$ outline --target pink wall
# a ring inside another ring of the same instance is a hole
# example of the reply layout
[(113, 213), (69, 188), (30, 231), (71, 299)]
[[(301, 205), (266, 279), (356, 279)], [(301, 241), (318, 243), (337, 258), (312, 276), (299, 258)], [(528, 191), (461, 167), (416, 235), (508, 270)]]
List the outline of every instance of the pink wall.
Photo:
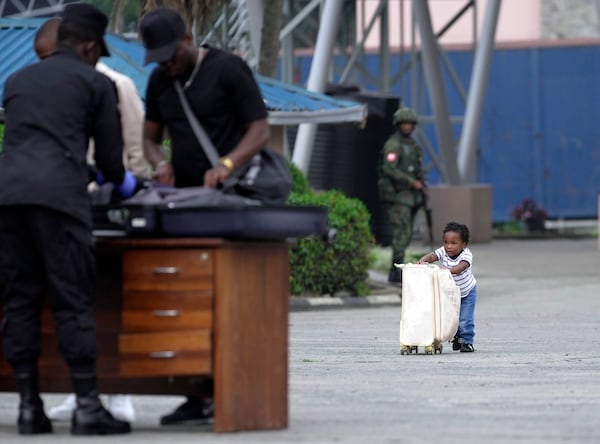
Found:
[[(521, 41), (536, 40), (540, 38), (540, 0), (502, 0), (496, 35), (496, 42), (501, 43)], [(411, 44), (412, 0), (389, 0), (389, 22), (390, 46), (397, 49), (400, 45), (400, 28), (401, 17), (404, 18), (403, 45), (409, 48)], [(449, 29), (440, 41), (443, 46), (468, 45), (472, 43), (474, 31), (473, 8), (471, 8)], [(465, 6), (467, 0), (428, 0), (434, 32), (440, 29), (459, 11)], [(364, 11), (364, 21), (367, 25), (378, 4), (378, 0), (357, 0), (358, 41), (362, 39), (363, 19), (362, 11)], [(379, 26), (377, 22), (366, 42), (366, 49), (376, 49), (379, 45)], [(477, 26), (480, 31), (489, 0), (477, 0)], [(417, 42), (419, 41), (417, 30)]]

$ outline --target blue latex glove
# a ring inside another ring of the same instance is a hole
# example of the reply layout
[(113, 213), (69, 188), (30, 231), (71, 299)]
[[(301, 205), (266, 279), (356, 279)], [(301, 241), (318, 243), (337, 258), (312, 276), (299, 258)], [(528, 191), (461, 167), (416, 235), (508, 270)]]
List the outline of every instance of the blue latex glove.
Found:
[(95, 183), (96, 181), (97, 185), (103, 185), (105, 182), (106, 184), (106, 179), (100, 170), (98, 170), (97, 169)]
[(134, 175), (130, 171), (126, 170), (123, 182), (116, 187), (116, 190), (121, 197), (126, 198), (131, 197), (135, 192), (137, 185), (137, 181)]

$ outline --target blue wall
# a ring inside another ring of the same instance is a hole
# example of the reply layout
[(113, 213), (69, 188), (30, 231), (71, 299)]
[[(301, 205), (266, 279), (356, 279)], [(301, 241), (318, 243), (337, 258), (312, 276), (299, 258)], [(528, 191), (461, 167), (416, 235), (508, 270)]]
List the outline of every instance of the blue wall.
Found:
[[(596, 218), (598, 210), (598, 195), (600, 191), (600, 46), (576, 46), (495, 50), (479, 139), (479, 182), (491, 184), (493, 189), (493, 220), (497, 222), (510, 220), (509, 211), (524, 199), (530, 197), (547, 210), (551, 218)], [(472, 67), (472, 51), (455, 51), (446, 53), (467, 91)], [(449, 78), (445, 78), (450, 114), (464, 115), (464, 105)], [(302, 82), (306, 81), (310, 67), (310, 58), (298, 60), (297, 68)], [(364, 62), (371, 73), (378, 73), (378, 56), (370, 55)], [(439, 183), (441, 175), (435, 170), (430, 172), (429, 180), (431, 184)], [(399, 69), (400, 61), (397, 55), (392, 57), (392, 77)], [(366, 89), (374, 90), (374, 85), (365, 77), (357, 81)], [(431, 142), (437, 143), (433, 126), (425, 127)], [(401, 96), (401, 86), (397, 85), (391, 94)], [(415, 102), (409, 97), (403, 97), (403, 102), (409, 105)], [(457, 139), (461, 131), (458, 125), (454, 129)]]

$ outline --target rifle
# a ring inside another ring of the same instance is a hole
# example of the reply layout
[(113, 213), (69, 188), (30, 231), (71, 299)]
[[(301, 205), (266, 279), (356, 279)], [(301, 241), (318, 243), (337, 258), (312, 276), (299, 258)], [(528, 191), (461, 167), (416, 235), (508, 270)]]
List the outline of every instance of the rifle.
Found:
[(429, 236), (430, 247), (433, 251), (434, 245), (434, 239), (432, 219), (432, 209), (428, 205), (428, 198), (427, 194), (425, 190), (421, 190), (423, 201), (423, 208), (425, 213), (427, 225), (428, 226)]

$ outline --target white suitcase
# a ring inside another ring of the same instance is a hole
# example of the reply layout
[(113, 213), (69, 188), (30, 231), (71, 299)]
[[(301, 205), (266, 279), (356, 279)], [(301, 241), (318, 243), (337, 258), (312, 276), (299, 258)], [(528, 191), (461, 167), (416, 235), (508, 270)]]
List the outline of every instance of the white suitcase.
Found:
[(426, 354), (442, 353), (442, 342), (451, 340), (457, 332), (459, 319), (460, 305), (460, 291), (448, 270), (439, 268), (436, 264), (402, 264), (402, 303), (400, 327), (400, 335), (401, 354), (418, 352), (418, 347), (422, 345)]

